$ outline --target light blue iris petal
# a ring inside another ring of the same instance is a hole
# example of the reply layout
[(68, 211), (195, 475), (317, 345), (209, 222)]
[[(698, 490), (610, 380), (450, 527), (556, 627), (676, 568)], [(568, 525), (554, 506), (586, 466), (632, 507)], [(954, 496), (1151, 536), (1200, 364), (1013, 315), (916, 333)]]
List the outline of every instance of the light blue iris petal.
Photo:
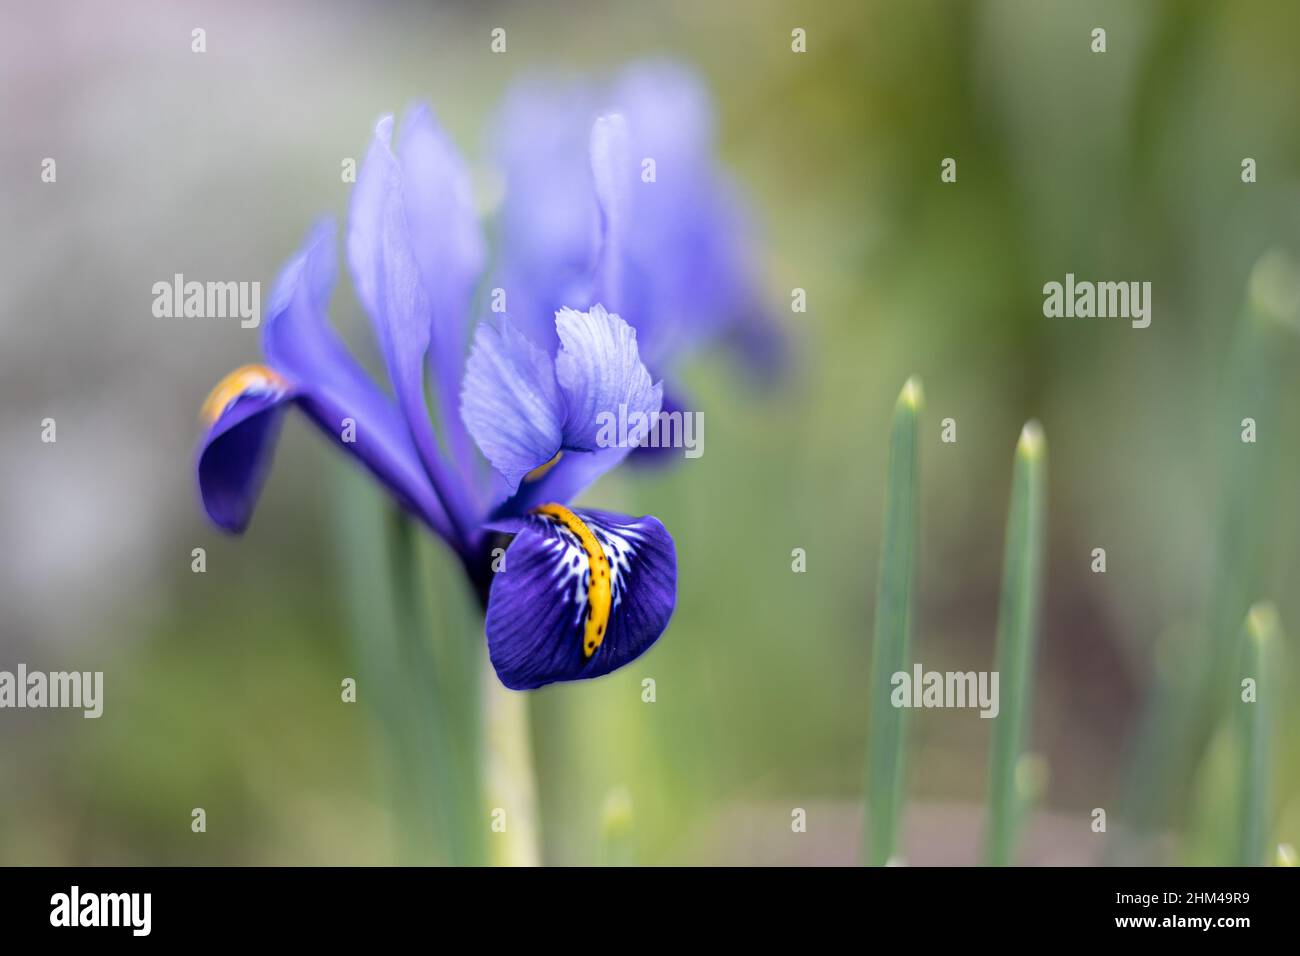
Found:
[[(612, 424), (614, 437), (620, 440), (626, 436), (628, 451), (649, 426), (651, 416), (659, 411), (662, 401), (662, 386), (653, 384), (649, 373), (639, 357), (636, 331), (617, 315), (610, 314), (599, 303), (586, 312), (564, 309), (557, 313), (556, 328), (562, 345), (555, 362), (556, 377), (565, 400), (563, 443), (566, 448), (587, 451), (608, 447)], [(624, 421), (635, 426), (629, 434), (623, 436)], [(637, 422), (643, 422), (645, 427), (635, 428)]]
[(554, 365), (550, 357), (506, 320), (497, 328), (485, 323), (478, 326), (465, 373), (461, 397), (461, 416), (471, 436), (513, 493), (525, 475), (551, 459), (561, 447), (563, 436), (563, 401), (556, 382)]

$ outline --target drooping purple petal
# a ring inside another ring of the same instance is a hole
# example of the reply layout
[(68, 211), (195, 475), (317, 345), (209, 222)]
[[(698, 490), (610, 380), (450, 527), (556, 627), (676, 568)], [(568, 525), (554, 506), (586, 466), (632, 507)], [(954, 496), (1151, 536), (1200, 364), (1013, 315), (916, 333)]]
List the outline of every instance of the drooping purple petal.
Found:
[(485, 323), (478, 326), (466, 369), (461, 399), (461, 417), (481, 451), (506, 483), (508, 494), (512, 494), (526, 475), (551, 460), (562, 446), (564, 406), (551, 357), (506, 320), (497, 328)]
[[(485, 621), (490, 658), (501, 682), (514, 690), (532, 689), (552, 682), (599, 677), (627, 664), (645, 652), (667, 628), (676, 600), (676, 555), (671, 537), (658, 520), (650, 516), (635, 518), (599, 511), (561, 509), (561, 517), (530, 514), (506, 551), (503, 569), (493, 576)], [(602, 599), (603, 574), (609, 574), (609, 600)], [(583, 540), (596, 542), (597, 551), (589, 550)]]
[(209, 425), (199, 452), (199, 484), (204, 503), (215, 523), (229, 531), (241, 531), (247, 525), (268, 464), (285, 402), (294, 401), (323, 432), (370, 470), (401, 504), (446, 538), (450, 533), (447, 518), (424, 473), (400, 412), (351, 356), (327, 321), (326, 308), (335, 272), (332, 223), (325, 221), (313, 228), (300, 251), (283, 268), (273, 288), (263, 332), (263, 345), (269, 366), (248, 366), (228, 376), (214, 391), (203, 413)]
[(587, 452), (611, 445), (601, 437), (610, 422), (644, 420), (646, 427), (632, 430), (626, 448), (630, 451), (638, 436), (645, 433), (662, 403), (662, 387), (654, 384), (639, 356), (636, 332), (618, 315), (608, 313), (602, 305), (596, 303), (586, 313), (566, 308), (556, 314), (556, 327), (561, 346), (555, 361), (555, 375), (565, 400), (564, 447)]
[(196, 469), (200, 496), (209, 518), (222, 530), (238, 534), (246, 529), (268, 472), (286, 404), (295, 394), (285, 381), (263, 366), (246, 366), (230, 376), (205, 404), (203, 415), (207, 427), (198, 452)]

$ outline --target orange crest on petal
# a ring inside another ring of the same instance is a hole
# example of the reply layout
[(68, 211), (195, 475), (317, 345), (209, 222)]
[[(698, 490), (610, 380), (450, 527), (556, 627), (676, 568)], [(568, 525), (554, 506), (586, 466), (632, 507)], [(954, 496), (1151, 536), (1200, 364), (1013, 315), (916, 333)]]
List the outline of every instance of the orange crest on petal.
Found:
[(200, 409), (200, 420), (207, 426), (212, 425), (234, 401), (246, 393), (281, 391), (287, 388), (288, 384), (283, 377), (269, 367), (261, 364), (250, 364), (239, 367), (224, 377), (208, 395)]

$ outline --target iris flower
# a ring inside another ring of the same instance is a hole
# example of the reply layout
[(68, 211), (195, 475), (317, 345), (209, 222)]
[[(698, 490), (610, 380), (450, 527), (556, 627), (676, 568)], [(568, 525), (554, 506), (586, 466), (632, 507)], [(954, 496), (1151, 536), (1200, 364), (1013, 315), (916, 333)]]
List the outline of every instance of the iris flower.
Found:
[[(377, 383), (349, 352), (326, 318), (336, 271), (335, 229), (328, 220), (317, 225), (277, 278), (263, 325), (264, 362), (235, 370), (215, 388), (202, 408), (203, 433), (197, 457), (198, 488), (209, 519), (226, 532), (245, 530), (266, 477), (283, 414), (292, 404), (374, 475), (397, 502), (453, 548), (484, 605), (489, 657), (501, 682), (514, 690), (601, 676), (637, 658), (664, 633), (676, 603), (676, 558), (673, 540), (658, 519), (571, 507), (574, 497), (629, 455), (639, 437), (605, 448), (598, 428), (604, 415), (649, 422), (664, 405), (663, 385), (653, 380), (642, 353), (651, 337), (682, 340), (692, 318), (733, 308), (715, 296), (731, 274), (718, 267), (683, 276), (682, 249), (666, 247), (656, 263), (635, 231), (644, 226), (659, 244), (732, 227), (731, 221), (690, 205), (712, 193), (684, 182), (704, 170), (670, 162), (675, 183), (658, 211), (637, 195), (631, 167), (640, 146), (631, 129), (653, 136), (653, 123), (632, 123), (624, 113), (598, 114), (582, 133), (585, 187), (553, 203), (507, 170), (507, 187), (519, 190), (502, 208), (502, 239), (494, 281), (509, 296), (507, 312), (470, 330), (474, 294), (485, 275), (486, 250), (461, 158), (427, 107), (410, 112), (395, 143), (393, 117), (380, 119), (352, 195), (345, 245), (353, 285), (373, 328), (391, 392)], [(558, 177), (569, 175), (558, 157), (539, 152), (537, 162)], [(583, 238), (569, 215), (577, 209), (586, 217)], [(699, 258), (718, 237), (684, 250)], [(666, 368), (678, 344), (655, 352)], [(619, 313), (622, 307), (638, 315), (636, 328)], [(492, 553), (508, 540), (502, 561)]]

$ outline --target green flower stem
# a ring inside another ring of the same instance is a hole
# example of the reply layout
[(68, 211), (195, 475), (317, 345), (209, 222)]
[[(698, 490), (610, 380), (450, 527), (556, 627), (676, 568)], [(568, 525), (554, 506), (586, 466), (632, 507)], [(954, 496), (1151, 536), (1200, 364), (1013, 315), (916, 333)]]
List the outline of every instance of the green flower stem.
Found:
[(541, 862), (539, 829), (529, 713), (529, 694), (505, 689), (489, 665), (483, 675), (486, 712), (486, 784), (489, 806), (490, 849), (489, 858), (493, 864), (504, 866), (537, 866)]
[(463, 785), (465, 768), (460, 766), (457, 712), (451, 686), (437, 653), (429, 600), (431, 575), (423, 562), (419, 529), (408, 515), (394, 510), (390, 520), (390, 577), (399, 631), (399, 663), (414, 725), (410, 731), (426, 768), (427, 788), (421, 797), (436, 824), (440, 849), (447, 864), (462, 865), (474, 862), (470, 806), (466, 806)]
[(380, 763), (392, 804), (397, 861), (409, 865), (483, 863), (486, 841), (482, 826), (480, 704), (481, 618), (460, 584), (459, 570), (415, 521), (387, 504), (358, 470), (341, 463), (335, 470), (338, 506), (333, 509), (340, 578), (357, 665), (357, 703), (377, 721)]

